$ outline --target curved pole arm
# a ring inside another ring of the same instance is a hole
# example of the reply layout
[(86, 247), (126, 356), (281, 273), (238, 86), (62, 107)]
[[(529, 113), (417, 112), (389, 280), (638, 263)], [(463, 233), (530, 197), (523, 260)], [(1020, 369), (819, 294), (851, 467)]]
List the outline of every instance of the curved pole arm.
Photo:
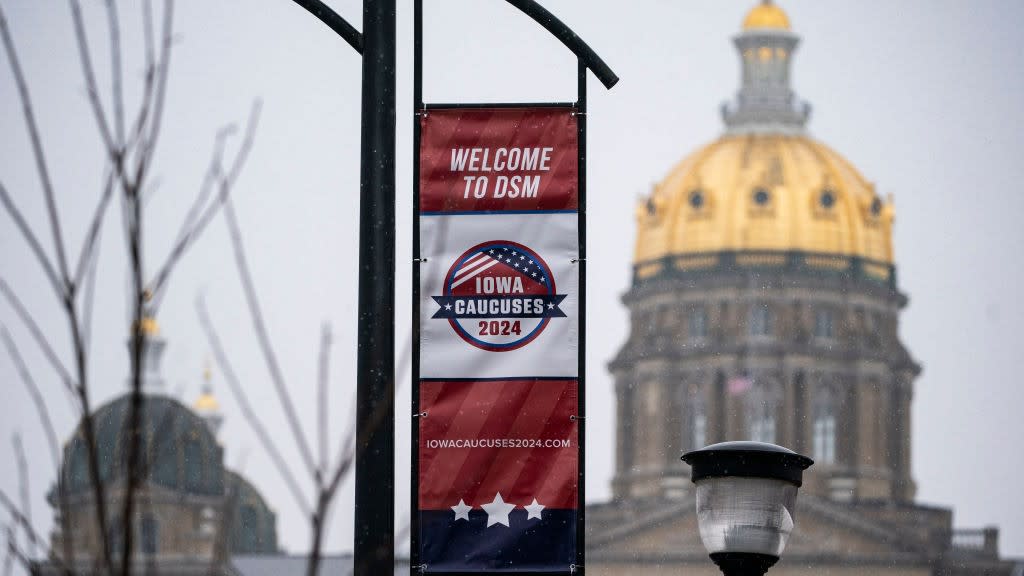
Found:
[(611, 89), (618, 81), (618, 77), (610, 68), (578, 35), (545, 8), (533, 0), (505, 0), (510, 4), (522, 11), (550, 32), (577, 56), (595, 75), (607, 89)]
[(294, 0), (295, 3), (302, 7), (315, 16), (345, 40), (357, 53), (362, 54), (363, 50), (363, 42), (362, 35), (351, 25), (343, 18), (320, 0)]

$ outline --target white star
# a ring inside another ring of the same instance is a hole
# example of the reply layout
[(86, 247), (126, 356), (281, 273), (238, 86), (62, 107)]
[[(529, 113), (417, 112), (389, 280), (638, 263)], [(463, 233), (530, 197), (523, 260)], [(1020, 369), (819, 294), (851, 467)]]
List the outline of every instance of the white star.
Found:
[(524, 507), (528, 512), (528, 520), (534, 518), (538, 519), (542, 519), (541, 513), (545, 506), (538, 503), (538, 501), (534, 497), (532, 504)]
[(507, 247), (503, 247), (502, 250), (504, 251), (508, 251), (508, 248)]
[(535, 272), (531, 274), (532, 277), (536, 277), (537, 273), (536, 275), (536, 272)]
[(512, 504), (505, 503), (498, 492), (491, 503), (481, 505), (481, 507), (488, 515), (487, 526), (489, 527), (495, 524), (503, 524), (510, 527), (509, 520), (509, 514), (516, 506)]
[(548, 306), (549, 309), (553, 309), (554, 308), (554, 304), (553, 303), (549, 303)]
[(455, 515), (454, 522), (462, 519), (469, 521), (469, 513), (473, 507), (467, 506), (461, 498), (459, 502), (456, 506), (449, 507), (454, 511)]
[(452, 308), (451, 304), (446, 304), (445, 306), (445, 310), (451, 310)]
[(520, 256), (519, 258), (522, 259), (520, 260), (525, 259), (525, 256), (521, 255)]

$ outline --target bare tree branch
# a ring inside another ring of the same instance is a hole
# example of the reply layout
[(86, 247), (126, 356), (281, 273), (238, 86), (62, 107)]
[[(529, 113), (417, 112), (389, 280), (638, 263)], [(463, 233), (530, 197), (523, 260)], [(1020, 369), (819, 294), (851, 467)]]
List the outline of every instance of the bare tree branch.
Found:
[(75, 36), (77, 44), (80, 63), (85, 79), (87, 93), (93, 114), (102, 139), (108, 153), (113, 156), (118, 149), (111, 135), (108, 122), (100, 98), (84, 23), (80, 4), (78, 0), (69, 0)]
[(2, 489), (0, 489), (0, 506), (5, 507), (17, 526), (26, 534), (27, 538), (31, 545), (39, 549), (47, 550), (45, 543), (41, 537), (36, 533), (31, 521), (14, 503)]
[(105, 217), (106, 211), (114, 192), (114, 174), (112, 168), (108, 168), (100, 198), (91, 220), (87, 234), (81, 249), (75, 270), (73, 284), (77, 287), (81, 285), (89, 263), (93, 256)]
[(154, 35), (152, 11), (152, 0), (142, 0), (141, 5), (143, 32), (143, 37), (145, 53), (144, 82), (142, 96), (142, 100), (131, 130), (130, 140), (126, 145), (126, 151), (134, 148), (144, 135), (153, 100), (157, 74), (157, 65), (155, 57)]
[(119, 17), (117, 6), (115, 0), (106, 0), (106, 9), (108, 20), (108, 30), (110, 41), (111, 63), (111, 94), (113, 113), (115, 135), (117, 146), (123, 150), (125, 142), (124, 126), (125, 122), (123, 85), (122, 78), (123, 73), (122, 66), (122, 58)]
[[(92, 326), (93, 310), (95, 299), (95, 290), (99, 256), (98, 247), (93, 253), (88, 265), (85, 280), (85, 284), (82, 299), (82, 332), (85, 340), (84, 345), (87, 355), (91, 348), (92, 334)], [(97, 246), (99, 241), (98, 237)]]
[(59, 473), (61, 459), (59, 445), (52, 419), (41, 392), (38, 386), (28, 370), (23, 358), (20, 353), (6, 326), (0, 323), (0, 336), (14, 365), (34, 404), (48, 444), (55, 470)]
[(160, 57), (155, 72), (156, 76), (155, 82), (152, 112), (149, 116), (148, 106), (143, 109), (147, 111), (140, 128), (144, 128), (148, 116), (149, 132), (138, 142), (139, 152), (136, 160), (135, 181), (141, 182), (154, 152), (158, 136), (161, 129), (168, 77), (173, 36), (173, 22), (174, 0), (165, 0), (162, 17), (163, 25)]
[[(33, 523), (32, 518), (31, 499), (29, 487), (28, 464), (25, 455), (24, 448), (20, 433), (16, 432), (12, 435), (12, 444), (15, 455), (15, 459), (18, 475), (19, 495), (21, 508), (29, 524)], [(36, 548), (30, 539), (28, 550), (28, 555), (33, 558), (36, 554)]]
[(14, 530), (13, 526), (6, 526), (7, 552), (4, 560), (3, 569), (4, 576), (11, 576), (13, 572), (13, 565), (16, 555), (16, 546)]
[[(2, 182), (0, 182), (0, 201), (30, 248), (42, 268), (44, 273), (59, 297), (63, 296), (65, 290), (54, 268), (39, 241), (19, 210), (13, 202)], [(0, 19), (2, 19), (2, 13), (0, 13)]]
[(56, 354), (37, 323), (4, 279), (0, 276), (0, 291), (16, 314), (29, 331), (31, 335), (51, 365), (61, 378), (66, 388), (73, 393), (77, 384)]
[(327, 415), (330, 356), (330, 350), (332, 342), (331, 326), (326, 322), (322, 327), (321, 334), (318, 377), (318, 393), (317, 397), (318, 417), (317, 421), (318, 433), (318, 454), (317, 480), (318, 488), (322, 489), (324, 480), (327, 473), (328, 459), (328, 447), (329, 425)]
[(224, 208), (224, 214), (227, 222), (238, 272), (250, 313), (250, 318), (279, 401), (282, 406), (294, 440), (310, 476), (315, 477), (315, 466), (311, 452), (302, 429), (295, 409), (287, 390), (277, 357), (271, 343), (245, 253), (240, 230), (231, 199), (226, 198)]
[[(211, 163), (211, 171), (219, 181), (219, 192), (217, 198), (206, 207), (202, 214), (186, 232), (178, 238), (168, 257), (148, 286), (148, 290), (152, 296), (152, 306), (158, 307), (165, 292), (167, 283), (173, 270), (181, 258), (202, 234), (217, 212), (229, 198), (235, 182), (251, 151), (260, 114), (261, 103), (258, 99), (253, 105), (247, 124), (243, 141), (226, 176), (221, 175), (222, 170)], [(213, 160), (217, 161), (220, 153), (216, 147)], [(218, 133), (218, 141), (223, 138), (225, 133), (222, 131)]]
[(54, 427), (52, 418), (39, 388), (31, 374), (6, 326), (0, 323), (0, 335), (22, 381), (25, 386), (34, 405), (50, 451), (55, 473), (57, 477), (56, 488), (58, 493), (63, 546), (63, 557), (67, 560), (73, 558), (73, 551), (67, 489), (61, 469), (61, 459), (58, 438)]
[(59, 293), (63, 295), (74, 289), (66, 284), (69, 278), (67, 261), (51, 178), (44, 153), (31, 99), (5, 16), (0, 7), (0, 34), (8, 56), (8, 60), (13, 74), (22, 106), (23, 114), (29, 134), (36, 166), (41, 182), (46, 202), (48, 215), (59, 268), (64, 283)]
[[(89, 471), (96, 503), (98, 526), (103, 547), (103, 559), (108, 572), (113, 573), (113, 565), (107, 540), (105, 495), (101, 484), (89, 398), (84, 344), (75, 306), (75, 287), (70, 278), (53, 189), (26, 83), (14, 47), (5, 15), (0, 10), (0, 32), (16, 82), (31, 142), (36, 165), (42, 184), (55, 247), (60, 278), (58, 293), (69, 322), (78, 377), (74, 385), (80, 401), (83, 416), (82, 428), (89, 450)], [(86, 80), (90, 102), (108, 153), (114, 160), (114, 165), (120, 169), (123, 157), (118, 149), (113, 146), (98, 94), (80, 7), (77, 0), (69, 0), (79, 54)], [(42, 345), (45, 341), (34, 322), (26, 322), (51, 361), (56, 366), (61, 366), (48, 344)], [(19, 314), (23, 319), (30, 318), (18, 302)], [(7, 289), (8, 301), (12, 294)], [(65, 378), (65, 382), (71, 382), (71, 378)]]
[[(128, 438), (128, 454), (126, 470), (126, 484), (121, 515), (122, 521), (122, 538), (120, 574), (129, 574), (135, 546), (134, 513), (138, 488), (141, 453), (141, 422), (143, 406), (142, 379), (146, 357), (144, 353), (148, 336), (142, 324), (147, 314), (145, 308), (147, 299), (143, 274), (143, 217), (141, 196), (137, 187), (123, 189), (130, 211), (128, 237), (129, 267), (132, 287), (131, 298), (133, 311), (131, 326), (131, 390), (128, 416), (122, 439)], [(142, 179), (138, 179), (132, 184), (139, 186)]]
[(273, 440), (254, 411), (239, 381), (235, 372), (224, 351), (219, 337), (211, 322), (204, 299), (200, 296), (196, 301), (196, 309), (203, 329), (212, 350), (215, 358), (243, 415), (269, 456), (291, 492), (297, 504), (304, 514), (310, 514), (310, 507), (296, 480)]

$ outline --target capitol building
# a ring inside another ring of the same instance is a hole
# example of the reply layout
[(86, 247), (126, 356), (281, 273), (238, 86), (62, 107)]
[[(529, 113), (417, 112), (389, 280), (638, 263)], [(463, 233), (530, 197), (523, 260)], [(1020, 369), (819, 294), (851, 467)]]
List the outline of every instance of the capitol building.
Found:
[(615, 471), (612, 501), (587, 509), (588, 573), (604, 575), (718, 574), (700, 541), (688, 466), (679, 459), (682, 453), (721, 441), (746, 439), (780, 444), (812, 457), (816, 463), (806, 474), (798, 501), (796, 527), (782, 560), (770, 574), (889, 575), (1013, 575), (1014, 564), (999, 558), (997, 528), (954, 530), (951, 509), (917, 504), (910, 439), (914, 382), (921, 368), (899, 336), (898, 323), (909, 298), (900, 290), (892, 240), (895, 208), (849, 160), (807, 132), (812, 107), (794, 94), (789, 76), (800, 39), (782, 8), (766, 0), (749, 11), (733, 41), (739, 55), (742, 82), (734, 100), (721, 108), (724, 130), (718, 139), (684, 157), (638, 205), (632, 284), (623, 296), (632, 324), (623, 346), (609, 365), (617, 398)]

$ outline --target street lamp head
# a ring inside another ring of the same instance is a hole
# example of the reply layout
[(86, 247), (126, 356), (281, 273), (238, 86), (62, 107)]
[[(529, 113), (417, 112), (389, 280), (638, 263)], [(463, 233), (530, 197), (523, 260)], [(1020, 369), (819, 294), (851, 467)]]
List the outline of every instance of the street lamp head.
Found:
[(779, 559), (793, 529), (797, 490), (801, 486), (803, 471), (814, 463), (811, 459), (780, 446), (758, 442), (725, 442), (687, 453), (681, 457), (691, 468), (691, 479), (696, 486), (697, 516), (701, 538), (712, 559), (727, 576), (762, 575)]

